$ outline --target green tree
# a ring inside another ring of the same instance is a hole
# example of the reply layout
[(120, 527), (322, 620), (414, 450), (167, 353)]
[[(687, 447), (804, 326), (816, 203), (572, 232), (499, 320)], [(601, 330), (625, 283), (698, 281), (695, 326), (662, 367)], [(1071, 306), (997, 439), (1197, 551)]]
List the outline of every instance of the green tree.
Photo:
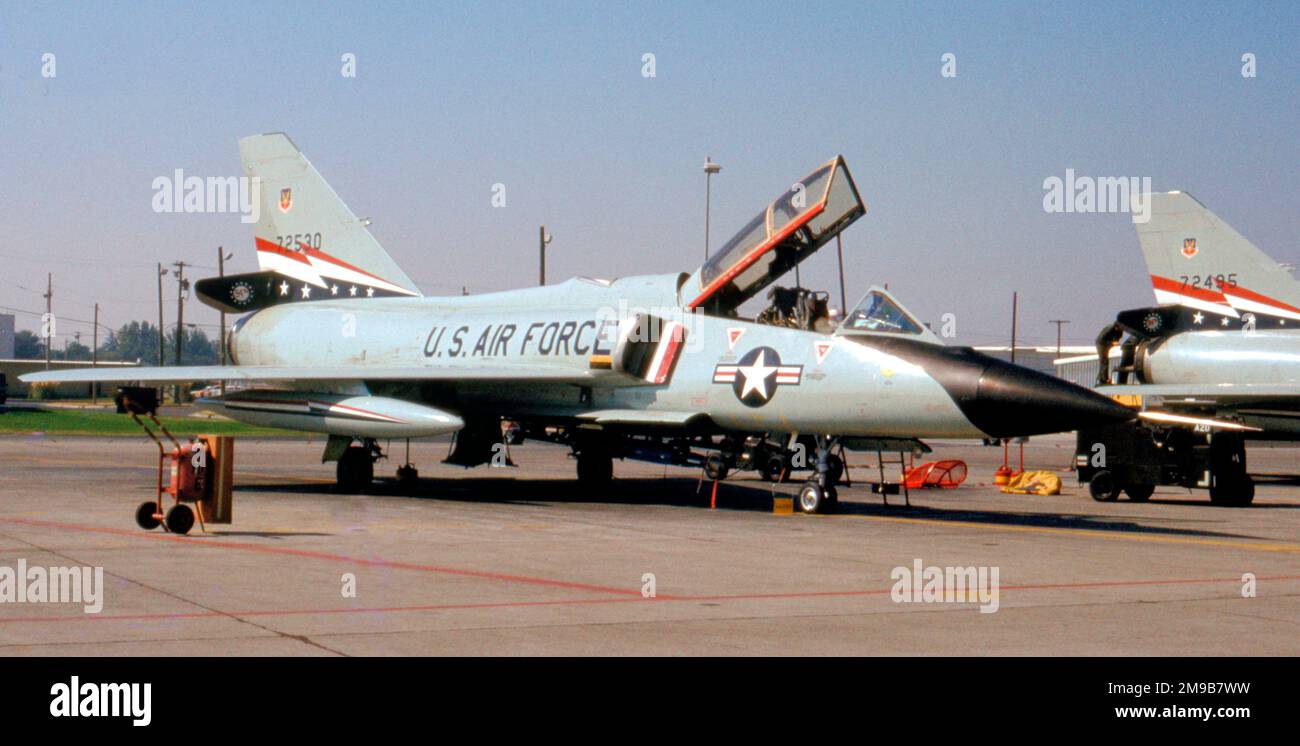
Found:
[(124, 325), (115, 332), (110, 333), (107, 340), (101, 345), (100, 354), (102, 359), (129, 362), (138, 360), (145, 365), (158, 365), (158, 328), (147, 322), (132, 322)]
[(23, 330), (15, 333), (15, 356), (19, 359), (43, 359), (45, 354), (45, 348), (42, 340), (34, 332)]

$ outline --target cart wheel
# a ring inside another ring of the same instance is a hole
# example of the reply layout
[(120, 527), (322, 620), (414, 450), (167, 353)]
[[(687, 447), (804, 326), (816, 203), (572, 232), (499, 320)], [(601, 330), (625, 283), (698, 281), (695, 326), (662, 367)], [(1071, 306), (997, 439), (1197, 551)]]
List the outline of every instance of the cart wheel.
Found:
[(1121, 490), (1119, 483), (1112, 472), (1108, 470), (1099, 470), (1093, 476), (1089, 483), (1090, 494), (1094, 500), (1101, 502), (1110, 502), (1116, 500)]
[(136, 512), (136, 520), (138, 525), (145, 530), (153, 530), (159, 526), (160, 522), (155, 516), (158, 506), (155, 501), (146, 501), (139, 506)]
[(168, 511), (166, 515), (166, 525), (169, 531), (178, 534), (183, 535), (188, 533), (194, 524), (195, 518), (193, 511), (189, 506), (182, 504), (177, 504)]

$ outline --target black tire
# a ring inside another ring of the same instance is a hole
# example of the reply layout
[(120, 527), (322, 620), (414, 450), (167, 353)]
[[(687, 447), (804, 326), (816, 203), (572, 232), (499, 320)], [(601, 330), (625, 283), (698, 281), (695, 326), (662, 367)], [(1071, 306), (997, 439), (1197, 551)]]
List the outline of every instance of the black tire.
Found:
[(348, 494), (354, 494), (363, 492), (372, 484), (374, 477), (374, 462), (368, 449), (358, 446), (349, 446), (341, 456), (338, 462), (336, 472), (336, 480), (339, 491)]
[(825, 489), (825, 505), (823, 508), (823, 513), (833, 513), (837, 511), (838, 507), (838, 494), (835, 486), (827, 486)]
[(182, 504), (177, 504), (167, 512), (165, 520), (167, 528), (170, 532), (181, 535), (187, 534), (193, 526), (195, 521), (195, 516), (193, 511), (188, 505)]
[(706, 460), (704, 466), (704, 472), (707, 478), (714, 480), (724, 480), (730, 471), (725, 460), (721, 453), (710, 453)]
[(613, 474), (612, 457), (606, 452), (600, 450), (590, 449), (579, 453), (577, 460), (577, 476), (580, 486), (589, 491), (597, 491), (605, 489), (612, 481)]
[(1255, 490), (1253, 479), (1247, 474), (1239, 474), (1235, 478), (1223, 479), (1216, 478), (1215, 483), (1210, 489), (1210, 497), (1212, 504), (1225, 507), (1244, 507), (1252, 504)]
[(157, 502), (153, 501), (148, 501), (141, 504), (136, 511), (136, 522), (143, 530), (152, 530), (157, 528), (161, 523), (155, 516), (158, 506)]
[(777, 483), (782, 482), (785, 475), (787, 466), (784, 457), (779, 454), (770, 454), (762, 466), (761, 472), (762, 478), (767, 481)]
[(1151, 484), (1129, 484), (1124, 487), (1124, 491), (1130, 501), (1135, 502), (1144, 502), (1148, 501), (1154, 492), (1155, 485)]
[(827, 491), (815, 482), (810, 481), (803, 485), (796, 500), (796, 504), (800, 511), (810, 515), (824, 512), (827, 506)]
[(1099, 502), (1111, 502), (1116, 501), (1121, 490), (1120, 484), (1111, 471), (1107, 470), (1098, 470), (1093, 476), (1089, 483), (1089, 491), (1092, 498)]
[(843, 460), (837, 455), (832, 454), (827, 456), (826, 485), (833, 486), (840, 483), (845, 469)]
[(419, 472), (413, 465), (407, 464), (397, 469), (396, 476), (399, 487), (407, 490), (415, 488), (419, 482)]

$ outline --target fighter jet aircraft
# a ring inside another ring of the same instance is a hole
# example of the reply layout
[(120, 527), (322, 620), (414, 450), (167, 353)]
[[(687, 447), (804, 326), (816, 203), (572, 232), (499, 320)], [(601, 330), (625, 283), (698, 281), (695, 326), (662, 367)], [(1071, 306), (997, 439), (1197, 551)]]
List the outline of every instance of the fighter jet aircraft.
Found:
[[(1098, 337), (1099, 391), (1112, 395), (1140, 396), (1146, 406), (1158, 401), (1165, 421), (1177, 424), (1181, 418), (1214, 417), (1223, 425), (1238, 423), (1237, 432), (1216, 432), (1208, 439), (1213, 462), (1221, 467), (1211, 478), (1211, 499), (1226, 504), (1249, 504), (1254, 489), (1246, 470), (1245, 438), (1300, 440), (1300, 285), (1287, 268), (1272, 259), (1185, 191), (1150, 195), (1151, 219), (1135, 225), (1158, 306), (1123, 311)], [(1115, 371), (1110, 371), (1109, 354), (1115, 344), (1121, 344), (1120, 362)], [(1195, 447), (1194, 441), (1178, 439), (1182, 452)]]
[(195, 289), (205, 304), (240, 315), (227, 338), (232, 365), (36, 373), (23, 380), (163, 383), (218, 380), (258, 382), (258, 386), (206, 402), (242, 422), (330, 434), (324, 459), (336, 461), (340, 487), (357, 491), (371, 482), (380, 439), (457, 434), (447, 462), (473, 467), (502, 457), (502, 419), (518, 423), (527, 437), (568, 445), (576, 456), (579, 482), (596, 490), (611, 480), (613, 458), (638, 457), (673, 463), (698, 463), (700, 451), (727, 452), (752, 435), (813, 436), (817, 468), (799, 496), (804, 512), (821, 512), (835, 505), (834, 479), (828, 479), (831, 449), (843, 438), (1000, 438), (1062, 431), (1133, 418), (1133, 411), (1085, 388), (961, 348), (947, 347), (886, 291), (874, 288), (831, 334), (745, 320), (737, 310), (867, 212), (841, 156), (820, 166), (763, 209), (695, 272), (603, 279), (579, 277), (554, 285), (469, 296), (425, 297), (284, 133), (248, 137), (239, 143), (245, 172), (262, 185), (261, 216), (254, 229), (260, 272), (200, 280)]

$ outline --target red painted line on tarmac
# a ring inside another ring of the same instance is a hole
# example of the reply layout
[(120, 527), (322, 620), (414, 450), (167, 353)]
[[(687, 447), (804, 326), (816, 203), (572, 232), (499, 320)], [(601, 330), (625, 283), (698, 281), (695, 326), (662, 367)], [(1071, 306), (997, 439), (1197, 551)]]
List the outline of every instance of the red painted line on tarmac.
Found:
[(100, 614), (85, 614), (78, 616), (58, 616), (0, 619), (0, 624), (22, 622), (131, 621), (154, 621), (233, 617), (316, 615), (434, 611), (553, 606), (590, 605), (633, 602), (647, 600), (639, 596), (631, 598), (613, 598), (609, 597), (578, 599), (421, 605), (411, 606), (311, 609), (224, 611), (179, 612), (171, 613), (110, 615)]
[(239, 550), (338, 562), (364, 566), (408, 570), (495, 581), (589, 591), (624, 596), (640, 597), (640, 588), (622, 588), (536, 577), (472, 570), (459, 568), (363, 558), (324, 552), (267, 546), (251, 543), (218, 539), (211, 541), (165, 533), (158, 533), (18, 518), (0, 518), (1, 523), (88, 533), (99, 533), (131, 538), (173, 542), (199, 548)]
[[(514, 601), (357, 608), (254, 610), (229, 612), (211, 611), (121, 615), (88, 614), (0, 619), (0, 623), (108, 621), (154, 621), (230, 617), (248, 617), (410, 612), (592, 605), (643, 602), (678, 602), (769, 600), (792, 600), (825, 597), (857, 597), (889, 595), (893, 587), (885, 589), (706, 595), (681, 595), (646, 598), (638, 595), (631, 597)], [(1054, 590), (1111, 587), (1138, 587), (1156, 585), (1241, 584), (1240, 577), (1218, 578), (1097, 581), (1072, 583), (1020, 584), (999, 587), (998, 593), (1010, 590)], [(1256, 577), (1256, 581), (1300, 581), (1300, 575)]]

